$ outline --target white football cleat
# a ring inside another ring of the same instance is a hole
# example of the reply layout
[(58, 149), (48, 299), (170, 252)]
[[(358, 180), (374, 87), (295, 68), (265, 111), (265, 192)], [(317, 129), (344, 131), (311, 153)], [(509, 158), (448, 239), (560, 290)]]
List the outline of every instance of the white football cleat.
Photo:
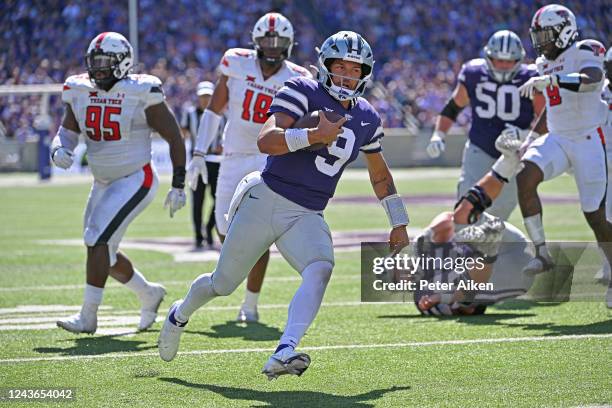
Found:
[(70, 332), (78, 334), (83, 333), (90, 334), (94, 334), (97, 329), (97, 315), (94, 313), (81, 313), (81, 312), (67, 318), (57, 321), (56, 324), (57, 326)]
[(165, 320), (158, 339), (158, 346), (159, 354), (161, 359), (168, 362), (174, 359), (178, 350), (180, 342), (180, 337), (187, 323), (188, 322), (182, 323), (175, 320), (174, 313), (183, 300), (181, 299), (173, 303)]
[(277, 378), (281, 375), (290, 374), (300, 376), (304, 373), (309, 366), (311, 361), (310, 357), (307, 354), (295, 352), (294, 348), (286, 347), (271, 356), (265, 365), (262, 371), (268, 378), (269, 381)]
[(238, 315), (236, 319), (237, 322), (248, 323), (254, 323), (258, 322), (259, 318), (257, 310), (258, 309), (252, 310), (245, 308), (244, 304), (243, 304), (240, 309)]
[(143, 331), (151, 327), (155, 322), (158, 313), (158, 309), (166, 294), (166, 290), (161, 284), (152, 283), (146, 294), (141, 297), (141, 307), (140, 320), (138, 330)]

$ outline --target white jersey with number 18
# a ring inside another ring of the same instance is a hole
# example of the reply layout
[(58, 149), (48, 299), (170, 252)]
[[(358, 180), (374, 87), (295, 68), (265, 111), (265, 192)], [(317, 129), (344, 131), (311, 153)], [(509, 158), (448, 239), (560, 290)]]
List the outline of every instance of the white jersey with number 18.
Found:
[(219, 72), (228, 77), (227, 86), (229, 90), (229, 101), (227, 115), (227, 122), (224, 132), (224, 154), (240, 153), (247, 154), (260, 154), (257, 145), (257, 137), (262, 126), (267, 119), (267, 112), (277, 91), (281, 88), (286, 80), (296, 76), (304, 76), (311, 77), (310, 72), (304, 68), (289, 61), (285, 60), (278, 72), (264, 80), (257, 58), (257, 51), (250, 49), (233, 48), (226, 51), (219, 65)]

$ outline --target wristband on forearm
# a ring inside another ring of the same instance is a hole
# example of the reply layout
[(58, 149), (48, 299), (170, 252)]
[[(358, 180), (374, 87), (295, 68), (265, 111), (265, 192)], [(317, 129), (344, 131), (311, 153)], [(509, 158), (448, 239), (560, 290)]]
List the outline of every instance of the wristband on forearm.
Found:
[(383, 198), (381, 201), (380, 201), (387, 215), (390, 225), (394, 228), (400, 226), (404, 226), (409, 224), (409, 219), (408, 214), (401, 198), (398, 194), (393, 194)]
[(290, 152), (294, 152), (307, 147), (311, 145), (308, 138), (308, 129), (302, 128), (297, 128), (295, 129), (291, 128), (285, 130), (285, 140), (287, 145)]
[(173, 169), (172, 186), (174, 188), (183, 189), (185, 185), (185, 181), (186, 171), (184, 166), (178, 166)]

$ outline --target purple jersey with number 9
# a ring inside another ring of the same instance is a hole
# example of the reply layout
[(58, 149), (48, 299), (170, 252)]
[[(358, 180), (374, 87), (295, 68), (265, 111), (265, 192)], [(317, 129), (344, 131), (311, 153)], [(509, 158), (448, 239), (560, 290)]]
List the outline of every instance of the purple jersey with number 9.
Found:
[(343, 132), (331, 146), (314, 151), (301, 150), (277, 156), (269, 156), (262, 177), (267, 186), (278, 194), (304, 207), (318, 211), (323, 210), (334, 193), (342, 172), (350, 162), (354, 161), (360, 151), (367, 153), (379, 153), (382, 149), (380, 140), (383, 136), (381, 120), (375, 109), (363, 98), (357, 98), (347, 110), (338, 101), (329, 95), (317, 81), (307, 78), (299, 77), (288, 80), (276, 94), (268, 113), (284, 112), (297, 120), (310, 112), (321, 110), (328, 112), (332, 111), (348, 118), (343, 127)]

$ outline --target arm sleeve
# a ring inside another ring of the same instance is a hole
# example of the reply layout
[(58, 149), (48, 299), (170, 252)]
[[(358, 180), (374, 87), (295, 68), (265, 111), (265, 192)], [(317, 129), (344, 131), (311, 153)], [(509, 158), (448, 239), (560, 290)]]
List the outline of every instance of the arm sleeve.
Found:
[(52, 141), (51, 146), (51, 151), (52, 153), (59, 148), (65, 148), (73, 152), (78, 144), (78, 140), (79, 134), (75, 132), (60, 126), (55, 136)]

